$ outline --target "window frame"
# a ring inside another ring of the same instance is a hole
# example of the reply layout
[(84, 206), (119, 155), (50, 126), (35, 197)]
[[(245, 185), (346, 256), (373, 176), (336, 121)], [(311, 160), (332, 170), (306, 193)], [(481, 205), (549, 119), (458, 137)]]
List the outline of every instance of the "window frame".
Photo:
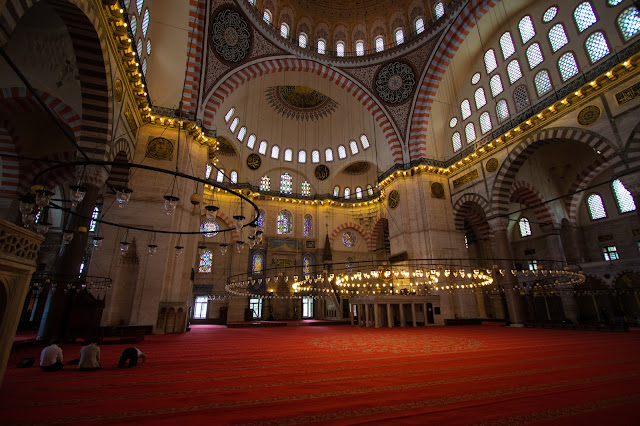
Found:
[[(607, 212), (607, 208), (604, 201), (604, 197), (599, 193), (595, 192), (591, 192), (587, 194), (584, 200), (585, 205), (588, 216), (591, 222), (599, 221), (610, 218)], [(594, 215), (592, 214), (591, 207), (589, 203), (589, 199), (594, 195), (597, 195), (601, 201), (604, 213), (603, 217), (594, 218)]]
[[(581, 71), (581, 68), (575, 51), (573, 50), (567, 50), (560, 55), (556, 61), (556, 68), (560, 76), (560, 78), (563, 84), (566, 83), (574, 78), (575, 78), (580, 75)], [(559, 62), (561, 58), (565, 56), (570, 53), (573, 55), (576, 65), (577, 69), (576, 73), (565, 80), (563, 76), (561, 71)]]
[[(583, 43), (583, 47), (585, 54), (591, 65), (594, 65), (599, 62), (603, 60), (612, 53), (610, 42), (604, 30), (600, 29), (594, 29), (594, 31), (587, 35), (585, 34), (584, 42)], [(598, 33), (601, 33), (603, 37), (609, 51), (604, 55), (598, 59), (594, 61), (592, 59), (587, 46), (587, 41), (593, 36)]]

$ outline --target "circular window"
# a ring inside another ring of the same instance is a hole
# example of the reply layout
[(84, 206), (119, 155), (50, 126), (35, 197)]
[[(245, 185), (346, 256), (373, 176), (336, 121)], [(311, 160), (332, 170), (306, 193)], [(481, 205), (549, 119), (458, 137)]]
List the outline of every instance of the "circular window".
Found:
[(356, 242), (356, 238), (355, 234), (350, 231), (346, 231), (342, 236), (342, 240), (344, 245), (347, 247), (351, 248), (355, 246)]
[(200, 232), (201, 232), (203, 236), (208, 238), (216, 236), (218, 232), (219, 228), (219, 224), (215, 221), (203, 221), (200, 227)]
[(457, 124), (458, 120), (456, 117), (455, 117), (451, 118), (451, 119), (449, 124), (450, 128), (454, 128)]
[(558, 9), (556, 6), (552, 6), (545, 12), (542, 18), (543, 22), (547, 23), (551, 21), (556, 17)]
[(481, 74), (478, 72), (474, 74), (471, 79), (472, 84), (474, 85), (478, 83), (481, 77)]

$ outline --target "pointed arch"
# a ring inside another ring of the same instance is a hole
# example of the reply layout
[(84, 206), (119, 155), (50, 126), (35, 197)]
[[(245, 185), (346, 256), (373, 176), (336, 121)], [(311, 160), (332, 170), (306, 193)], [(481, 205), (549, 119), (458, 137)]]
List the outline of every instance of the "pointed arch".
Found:
[(388, 219), (386, 214), (381, 214), (371, 231), (371, 235), (370, 239), (368, 243), (370, 242), (370, 247), (368, 244), (368, 249), (373, 252), (376, 248), (376, 246), (380, 233), (383, 232), (385, 227), (388, 226)]
[(521, 180), (513, 182), (510, 197), (510, 202), (523, 204), (532, 211), (533, 211), (536, 216), (537, 221), (541, 224), (558, 224), (559, 222), (549, 204), (545, 202), (545, 198), (542, 193), (535, 188), (531, 183)]
[(568, 189), (568, 193), (573, 195), (568, 196), (564, 200), (568, 215), (569, 222), (573, 225), (577, 225), (577, 216), (579, 207), (579, 203), (585, 193), (581, 192), (578, 192), (588, 187), (596, 176), (597, 176), (610, 166), (608, 162), (602, 158), (598, 158), (591, 164), (584, 169), (576, 178)]
[[(218, 213), (217, 218), (221, 220), (226, 224), (228, 228), (234, 228), (233, 221), (232, 218), (231, 218), (219, 210)], [(239, 233), (235, 228), (231, 232), (232, 238), (230, 242), (235, 242), (239, 240)]]
[(478, 194), (467, 193), (461, 196), (454, 205), (453, 209), (455, 228), (461, 231), (468, 231), (469, 223), (479, 231), (478, 237), (487, 240), (493, 240), (493, 233), (487, 222), (487, 218), (490, 212), (489, 203), (485, 198)]
[(351, 222), (347, 222), (342, 224), (335, 228), (329, 237), (331, 247), (335, 246), (333, 242), (336, 236), (338, 236), (340, 232), (348, 228), (352, 228), (358, 231), (364, 239), (368, 249), (368, 251), (374, 251), (371, 247), (371, 236), (363, 227), (356, 223)]

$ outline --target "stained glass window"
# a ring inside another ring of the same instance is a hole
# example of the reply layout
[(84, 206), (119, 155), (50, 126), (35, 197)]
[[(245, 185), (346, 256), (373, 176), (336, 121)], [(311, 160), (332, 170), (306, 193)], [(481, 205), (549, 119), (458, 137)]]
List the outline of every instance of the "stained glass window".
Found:
[(350, 198), (350, 194), (351, 192), (349, 187), (346, 187), (344, 190), (344, 197), (345, 199), (349, 199)]
[(566, 81), (577, 74), (578, 74), (579, 70), (576, 60), (572, 52), (567, 52), (558, 59), (558, 65), (562, 79)]
[(527, 218), (523, 217), (519, 220), (519, 222), (520, 236), (523, 237), (532, 235), (530, 224), (529, 220)]
[(519, 63), (517, 59), (515, 59), (510, 62), (509, 63), (507, 67), (507, 73), (511, 84), (512, 84), (522, 78), (522, 72)]
[(212, 259), (213, 255), (210, 249), (204, 249), (201, 254), (200, 256), (199, 267), (199, 272), (202, 273), (210, 273), (212, 270)]
[(312, 266), (311, 268), (312, 263), (312, 259), (311, 255), (305, 255), (303, 258), (303, 274), (304, 278), (308, 278), (311, 276), (312, 272)]
[(347, 154), (346, 149), (343, 145), (339, 145), (338, 148), (338, 155), (340, 159), (342, 159), (346, 158)]
[(239, 141), (243, 141), (246, 134), (246, 127), (242, 126), (238, 132), (237, 137), (237, 138)]
[(369, 183), (366, 188), (367, 188), (367, 191), (368, 195), (372, 196), (374, 193), (373, 188)]
[(471, 108), (470, 103), (468, 99), (466, 99), (462, 101), (461, 106), (461, 112), (463, 120), (471, 116)]
[(342, 243), (345, 247), (349, 247), (350, 248), (355, 246), (356, 244), (356, 234), (350, 231), (345, 231), (345, 232), (342, 236)]
[(403, 43), (404, 41), (404, 37), (403, 30), (401, 29), (397, 29), (395, 33), (396, 44), (399, 45)]
[(320, 161), (320, 152), (317, 150), (313, 150), (312, 153), (312, 162), (315, 163), (319, 163)]
[(486, 133), (492, 129), (492, 125), (490, 115), (488, 112), (483, 112), (480, 116), (480, 125), (482, 134)]
[(254, 134), (251, 134), (248, 139), (247, 142), (247, 147), (251, 149), (253, 149), (255, 145), (256, 137)]
[(317, 43), (317, 52), (320, 54), (325, 54), (326, 52), (326, 44), (325, 40), (321, 39), (319, 39)]
[(311, 196), (311, 186), (309, 182), (308, 181), (304, 181), (301, 185), (301, 195), (304, 196), (308, 197)]
[(636, 35), (640, 32), (640, 17), (638, 11), (635, 7), (629, 7), (620, 14), (617, 20), (618, 25), (623, 36), (625, 41), (630, 39)]
[(269, 191), (270, 189), (270, 178), (266, 176), (264, 176), (261, 178), (260, 189), (262, 191)]
[(441, 18), (444, 14), (445, 11), (443, 2), (440, 2), (436, 4), (434, 10), (435, 10), (435, 14), (437, 19)]
[(476, 107), (476, 109), (479, 109), (486, 105), (486, 98), (484, 88), (481, 87), (476, 90), (474, 95)]
[(289, 148), (286, 148), (284, 152), (284, 160), (290, 162), (292, 161), (293, 157), (293, 150)]
[(381, 36), (379, 36), (375, 38), (375, 46), (376, 52), (380, 52), (384, 50), (384, 44), (383, 37)]
[(230, 176), (230, 182), (233, 183), (237, 183), (237, 179), (238, 175), (236, 171), (231, 171)]
[(461, 136), (459, 132), (455, 132), (452, 136), (452, 143), (454, 152), (456, 152), (462, 148), (462, 145)]
[(293, 182), (292, 177), (289, 173), (285, 173), (281, 175), (280, 186), (280, 192), (284, 194), (291, 194), (292, 192)]
[(261, 252), (257, 252), (253, 254), (252, 265), (252, 273), (255, 275), (261, 274), (263, 270), (264, 256)]
[(632, 195), (630, 191), (626, 189), (623, 183), (618, 179), (613, 181), (612, 185), (619, 209), (621, 213), (624, 213), (636, 210), (636, 206)]
[(534, 43), (526, 49), (526, 54), (528, 61), (530, 69), (533, 69), (544, 61), (544, 58), (541, 51), (540, 45), (538, 43)]
[(339, 192), (340, 188), (339, 186), (335, 186), (333, 191), (333, 195), (334, 197), (338, 197), (339, 196)]
[(493, 49), (489, 49), (485, 54), (484, 56), (484, 60), (487, 73), (488, 74), (490, 73), (497, 68), (497, 63), (495, 53)]
[(417, 34), (419, 34), (424, 31), (425, 27), (424, 26), (424, 22), (423, 18), (420, 17), (415, 20), (415, 30)]
[(282, 23), (280, 29), (280, 34), (283, 38), (287, 38), (289, 34), (289, 28), (287, 24), (286, 23)]
[(518, 26), (522, 41), (523, 44), (527, 43), (529, 40), (535, 36), (535, 29), (531, 17), (528, 15), (522, 18), (519, 22)]
[(585, 43), (588, 54), (592, 63), (596, 62), (610, 53), (610, 50), (606, 38), (602, 32), (596, 32), (588, 37)]
[(304, 236), (312, 236), (313, 234), (313, 219), (311, 215), (307, 213), (304, 217)]
[(349, 144), (350, 150), (353, 156), (359, 152), (357, 144), (355, 140), (351, 140)]
[(273, 145), (271, 151), (271, 158), (278, 159), (279, 157), (279, 146), (275, 145)]
[(264, 232), (265, 226), (265, 220), (266, 214), (264, 210), (260, 209), (259, 211), (259, 215), (256, 221), (256, 224), (259, 229)]
[(229, 109), (229, 110), (225, 116), (225, 122), (229, 122), (233, 115), (235, 111), (235, 108), (234, 108)]
[(548, 9), (545, 12), (542, 18), (543, 22), (547, 23), (551, 21), (556, 17), (558, 9), (556, 6), (553, 6)]
[(363, 149), (366, 149), (370, 147), (370, 144), (368, 139), (366, 135), (365, 136), (364, 134), (360, 136), (360, 139)]
[(349, 273), (353, 272), (354, 268), (354, 262), (353, 258), (349, 257), (346, 260), (345, 264), (346, 270)]
[(331, 148), (327, 148), (325, 151), (325, 161), (329, 162), (333, 161), (333, 152)]
[(496, 107), (496, 111), (499, 122), (501, 122), (507, 119), (510, 115), (508, 107), (506, 100), (502, 99), (497, 103)]
[(591, 194), (587, 199), (587, 205), (590, 213), (591, 219), (595, 220), (597, 219), (606, 218), (607, 216), (601, 196), (597, 194)]
[(494, 98), (504, 90), (500, 75), (499, 74), (495, 74), (490, 80), (490, 86), (492, 94)]
[(218, 182), (223, 182), (224, 178), (224, 170), (218, 170), (216, 180)]
[(97, 206), (95, 206), (92, 213), (92, 219), (90, 222), (89, 228), (89, 232), (95, 232), (97, 224), (96, 218), (97, 219), (98, 219), (100, 208)]
[(467, 143), (470, 143), (476, 140), (476, 134), (475, 127), (473, 122), (469, 122), (465, 127), (465, 134)]
[(298, 153), (298, 162), (301, 163), (306, 163), (306, 151), (304, 150), (300, 150)]
[(574, 12), (574, 18), (579, 32), (581, 32), (588, 28), (597, 22), (597, 18), (590, 2), (584, 2), (577, 6)]
[(356, 44), (356, 55), (359, 56), (363, 56), (364, 54), (364, 45), (363, 41), (357, 41)]
[(307, 42), (308, 38), (306, 34), (304, 33), (300, 33), (298, 39), (299, 46), (302, 48), (306, 48), (307, 46)]
[(515, 48), (510, 32), (507, 31), (501, 36), (499, 41), (503, 55), (503, 57), (505, 60), (515, 53)]
[(356, 192), (356, 198), (358, 199), (362, 199), (362, 188), (360, 187), (356, 187), (355, 194)]
[(552, 90), (552, 85), (550, 77), (548, 71), (543, 70), (535, 74), (534, 81), (538, 95), (541, 96), (547, 93)]
[(342, 57), (344, 56), (345, 52), (345, 46), (344, 42), (340, 41), (338, 41), (336, 45), (336, 50), (337, 56)]
[(258, 152), (263, 155), (266, 155), (267, 150), (268, 146), (267, 142), (263, 140), (264, 141), (261, 141), (258, 148)]
[(230, 128), (231, 132), (235, 132), (236, 129), (239, 123), (239, 119), (237, 117), (235, 118), (234, 118), (230, 126)]
[(557, 51), (568, 43), (568, 38), (565, 30), (563, 24), (559, 23), (552, 27), (549, 31), (548, 36), (552, 49), (555, 53)]
[(209, 238), (213, 237), (217, 235), (219, 230), (219, 225), (217, 221), (206, 220), (201, 223), (200, 227), (200, 231), (203, 236), (207, 238)]
[(286, 210), (282, 210), (278, 215), (277, 224), (277, 234), (292, 234), (292, 217), (291, 213)]

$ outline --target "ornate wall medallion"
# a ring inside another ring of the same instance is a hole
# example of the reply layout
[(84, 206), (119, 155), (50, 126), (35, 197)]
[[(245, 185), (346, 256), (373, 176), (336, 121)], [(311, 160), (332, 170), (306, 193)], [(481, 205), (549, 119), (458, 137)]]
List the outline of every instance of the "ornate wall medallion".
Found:
[(148, 141), (145, 156), (149, 158), (160, 160), (167, 160), (171, 159), (174, 149), (174, 143), (168, 139), (160, 137), (155, 137), (157, 138), (152, 138)]
[(577, 122), (581, 125), (586, 126), (594, 124), (601, 116), (601, 110), (598, 106), (594, 105), (589, 105), (581, 110), (578, 114), (577, 118)]
[(119, 103), (122, 101), (124, 92), (124, 88), (122, 80), (118, 77), (115, 81), (114, 86), (114, 94), (115, 100)]
[(399, 204), (399, 193), (397, 190), (393, 190), (389, 193), (388, 204), (391, 209), (395, 209)]
[(487, 172), (493, 173), (493, 172), (497, 171), (497, 170), (499, 166), (499, 160), (496, 158), (492, 158), (488, 160), (485, 166)]
[(445, 197), (445, 190), (443, 184), (438, 182), (433, 182), (430, 187), (432, 197), (438, 199), (444, 199)]
[(214, 48), (217, 54), (226, 61), (236, 63), (242, 61), (247, 55), (251, 46), (251, 34), (246, 20), (239, 13), (232, 9), (223, 9), (214, 19), (211, 28), (211, 36)]
[(246, 161), (247, 167), (252, 170), (257, 170), (261, 165), (261, 159), (259, 155), (255, 153), (251, 153), (247, 158)]
[(128, 106), (127, 106), (124, 112), (125, 118), (130, 128), (131, 132), (135, 132), (137, 128), (138, 127), (132, 111), (130, 107)]
[(318, 180), (325, 180), (330, 176), (330, 172), (329, 168), (325, 165), (320, 164), (322, 165), (318, 165), (315, 169), (315, 175)]
[(398, 103), (403, 101), (409, 97), (415, 85), (415, 78), (413, 70), (408, 64), (401, 62), (392, 62), (381, 69), (378, 73), (375, 84), (378, 96), (385, 101), (391, 103)]

